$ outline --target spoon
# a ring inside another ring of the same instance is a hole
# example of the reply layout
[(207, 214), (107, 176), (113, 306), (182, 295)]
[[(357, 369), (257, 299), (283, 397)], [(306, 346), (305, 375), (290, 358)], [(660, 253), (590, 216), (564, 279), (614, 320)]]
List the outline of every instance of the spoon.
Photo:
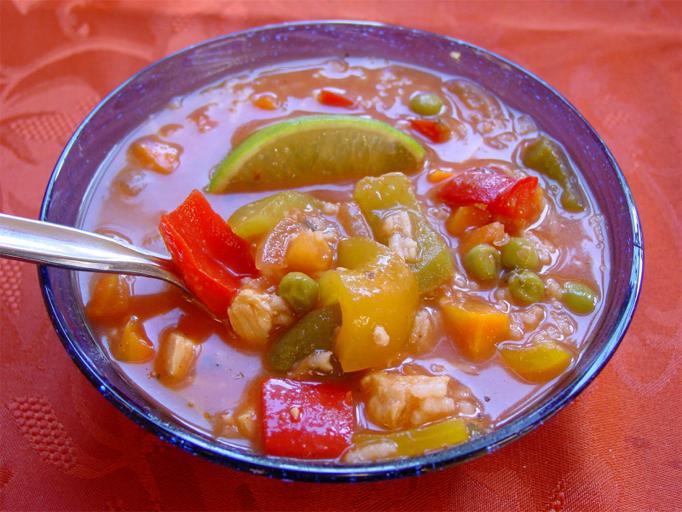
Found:
[(161, 279), (181, 288), (183, 292), (197, 302), (182, 280), (177, 274), (172, 259), (105, 236), (65, 226), (0, 213), (0, 256), (31, 262), (77, 270), (129, 274)]

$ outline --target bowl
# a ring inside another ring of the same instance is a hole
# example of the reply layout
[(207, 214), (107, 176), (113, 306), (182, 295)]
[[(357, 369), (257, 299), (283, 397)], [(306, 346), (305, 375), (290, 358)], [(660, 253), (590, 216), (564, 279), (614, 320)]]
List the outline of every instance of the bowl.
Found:
[(226, 35), (192, 46), (154, 63), (127, 80), (99, 103), (75, 132), (59, 158), (47, 187), (40, 214), (42, 220), (79, 227), (101, 164), (123, 136), (172, 99), (227, 75), (282, 61), (320, 57), (375, 56), (470, 78), (491, 90), (507, 104), (533, 116), (540, 127), (564, 144), (581, 170), (606, 223), (605, 235), (611, 248), (610, 282), (605, 295), (603, 313), (574, 369), (535, 402), (532, 407), (494, 431), (469, 442), (418, 457), (351, 466), (315, 461), (269, 457), (215, 442), (210, 435), (192, 429), (156, 406), (120, 374), (92, 335), (85, 320), (75, 272), (42, 266), (38, 269), (44, 299), (53, 324), (71, 358), (94, 385), (112, 403), (137, 423), (162, 439), (192, 453), (238, 469), (279, 478), (312, 481), (354, 481), (392, 478), (417, 474), (470, 459), (491, 452), (537, 427), (576, 397), (604, 367), (626, 332), (635, 308), (641, 284), (643, 264), (642, 236), (637, 211), (627, 184), (613, 156), (596, 132), (573, 106), (545, 82), (519, 66), (491, 52), (459, 40), (422, 31), (376, 23), (341, 21), (314, 21), (266, 26)]

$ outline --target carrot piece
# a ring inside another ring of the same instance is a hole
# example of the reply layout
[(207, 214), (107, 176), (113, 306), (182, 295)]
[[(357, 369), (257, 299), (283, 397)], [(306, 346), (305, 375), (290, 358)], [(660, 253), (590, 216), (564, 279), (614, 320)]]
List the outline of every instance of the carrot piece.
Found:
[(272, 94), (266, 94), (262, 94), (252, 98), (253, 105), (261, 109), (266, 110), (275, 110), (279, 107), (279, 103), (276, 97)]
[(179, 164), (182, 151), (182, 146), (164, 141), (156, 136), (146, 136), (138, 139), (130, 145), (129, 152), (133, 159), (145, 168), (164, 174), (169, 174), (175, 170)]
[(110, 340), (109, 347), (114, 358), (120, 361), (130, 363), (142, 363), (151, 360), (154, 354), (154, 348), (145, 331), (142, 323), (137, 317), (132, 316), (126, 324), (120, 336), (114, 337)]
[(482, 362), (490, 358), (495, 353), (496, 343), (505, 340), (509, 335), (509, 315), (495, 309), (484, 301), (471, 299), (463, 303), (441, 303), (441, 308), (447, 331), (450, 335), (451, 339), (466, 357), (475, 362)]
[(452, 177), (452, 173), (447, 171), (439, 170), (434, 170), (427, 175), (427, 180), (431, 183), (438, 183), (443, 181), (451, 177)]
[(450, 128), (446, 124), (439, 120), (413, 119), (410, 122), (410, 126), (416, 131), (430, 140), (435, 143), (442, 143), (450, 140), (452, 133)]
[(353, 108), (355, 104), (355, 101), (341, 94), (326, 89), (322, 89), (319, 93), (317, 98), (320, 103), (324, 105), (336, 107), (349, 108)]
[(94, 284), (92, 294), (86, 306), (86, 313), (89, 318), (102, 322), (111, 321), (115, 321), (129, 315), (131, 299), (130, 285), (124, 276), (113, 274), (102, 274), (94, 277)]
[(464, 232), (473, 227), (480, 227), (491, 222), (492, 216), (487, 210), (474, 206), (462, 206), (453, 211), (446, 221), (445, 226), (449, 234), (458, 237), (464, 234)]
[(483, 243), (495, 245), (503, 240), (505, 236), (505, 229), (503, 224), (499, 222), (493, 222), (477, 228), (473, 230), (465, 232), (461, 237), (459, 243), (459, 250), (461, 255), (463, 256), (471, 249), (475, 246)]

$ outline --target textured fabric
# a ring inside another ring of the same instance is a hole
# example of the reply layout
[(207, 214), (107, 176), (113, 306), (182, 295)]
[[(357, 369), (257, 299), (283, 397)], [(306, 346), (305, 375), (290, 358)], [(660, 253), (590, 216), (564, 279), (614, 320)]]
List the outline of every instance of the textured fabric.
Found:
[(560, 90), (585, 114), (616, 155), (632, 187), (643, 220), (646, 243), (646, 271), (642, 298), (631, 329), (609, 365), (578, 399), (533, 433), (483, 459), (417, 478), (369, 484), (325, 486), (282, 482), (237, 472), (203, 461), (161, 442), (129, 421), (94, 390), (66, 355), (45, 314), (34, 266), (0, 259), (0, 509), (91, 509), (380, 510), (682, 510), (682, 271), (682, 178), (682, 3), (547, 3), (362, 2), (142, 1), (125, 2), (2, 0), (0, 6), (0, 211), (35, 217), (51, 168), (75, 126), (103, 95), (144, 65), (189, 44), (246, 27), (295, 19), (330, 18), (368, 19), (408, 25), (466, 39), (502, 54), (535, 72)]

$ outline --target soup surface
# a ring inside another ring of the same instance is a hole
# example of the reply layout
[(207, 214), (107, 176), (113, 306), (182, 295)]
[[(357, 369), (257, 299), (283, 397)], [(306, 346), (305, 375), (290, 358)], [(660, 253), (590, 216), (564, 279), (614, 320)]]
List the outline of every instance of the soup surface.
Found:
[[(84, 227), (163, 254), (170, 251), (188, 282), (207, 264), (214, 281), (202, 274), (189, 284), (213, 314), (159, 280), (115, 275), (81, 276), (81, 290), (92, 330), (124, 374), (157, 403), (194, 428), (211, 432), (219, 442), (242, 445), (273, 455), (333, 459), (353, 463), (418, 454), (465, 441), (508, 421), (544, 394), (577, 360), (599, 315), (608, 280), (602, 220), (564, 149), (536, 127), (534, 121), (470, 81), (378, 59), (293, 62), (232, 77), (173, 101), (122, 140), (103, 167), (84, 218)], [(234, 249), (216, 248), (217, 240)], [(215, 275), (228, 277), (215, 286)]]

